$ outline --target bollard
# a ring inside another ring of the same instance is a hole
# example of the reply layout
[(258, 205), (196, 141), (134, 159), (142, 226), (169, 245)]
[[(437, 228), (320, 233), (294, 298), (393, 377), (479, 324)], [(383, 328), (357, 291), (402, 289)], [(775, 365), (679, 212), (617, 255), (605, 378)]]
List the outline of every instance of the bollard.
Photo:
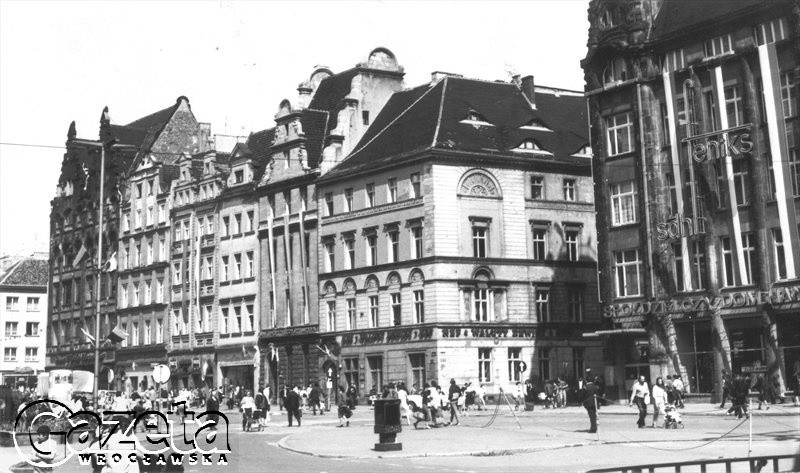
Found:
[(374, 433), (379, 434), (379, 442), (374, 445), (374, 451), (397, 451), (402, 450), (402, 443), (396, 442), (397, 433), (402, 432), (402, 426), (400, 412), (400, 399), (376, 399), (374, 402), (374, 414), (375, 418)]

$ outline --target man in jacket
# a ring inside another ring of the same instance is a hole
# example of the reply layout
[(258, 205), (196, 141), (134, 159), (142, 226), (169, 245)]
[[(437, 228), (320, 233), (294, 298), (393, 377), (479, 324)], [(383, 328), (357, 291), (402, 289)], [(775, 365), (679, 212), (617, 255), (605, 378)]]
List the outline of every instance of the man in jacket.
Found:
[(584, 383), (581, 391), (582, 395), (582, 402), (589, 416), (590, 422), (590, 426), (589, 433), (597, 433), (597, 426), (598, 388), (593, 380), (586, 380)]
[(299, 388), (296, 386), (292, 389), (287, 391), (284, 405), (287, 411), (288, 421), (288, 426), (293, 427), (293, 416), (297, 421), (297, 426), (301, 427), (300, 401), (300, 397), (298, 393)]

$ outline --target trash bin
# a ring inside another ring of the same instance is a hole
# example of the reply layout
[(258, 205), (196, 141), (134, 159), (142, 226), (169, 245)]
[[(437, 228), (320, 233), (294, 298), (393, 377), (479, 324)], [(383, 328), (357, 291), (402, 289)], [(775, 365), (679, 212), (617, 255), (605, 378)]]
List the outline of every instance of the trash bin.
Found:
[(397, 433), (402, 432), (402, 427), (400, 411), (400, 399), (376, 399), (374, 402), (374, 414), (375, 416), (374, 433), (379, 434), (379, 443), (375, 444), (374, 449), (377, 451), (389, 451), (402, 450), (402, 443), (396, 442)]

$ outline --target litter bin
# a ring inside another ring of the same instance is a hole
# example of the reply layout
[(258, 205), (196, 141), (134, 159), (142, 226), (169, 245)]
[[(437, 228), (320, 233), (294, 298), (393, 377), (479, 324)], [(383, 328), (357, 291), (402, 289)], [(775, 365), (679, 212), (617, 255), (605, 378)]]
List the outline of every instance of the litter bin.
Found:
[(402, 427), (400, 411), (400, 399), (376, 399), (374, 402), (374, 414), (375, 416), (374, 433), (379, 434), (379, 443), (376, 443), (374, 447), (375, 451), (389, 451), (402, 450), (402, 443), (396, 442), (397, 433), (402, 432)]

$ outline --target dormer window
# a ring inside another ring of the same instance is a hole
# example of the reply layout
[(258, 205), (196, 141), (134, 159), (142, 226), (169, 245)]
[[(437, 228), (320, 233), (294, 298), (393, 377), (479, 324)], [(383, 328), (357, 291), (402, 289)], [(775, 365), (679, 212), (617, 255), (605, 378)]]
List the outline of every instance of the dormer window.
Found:
[(603, 73), (603, 84), (610, 84), (619, 81), (624, 81), (628, 79), (626, 63), (623, 59), (615, 59), (609, 63)]
[(731, 34), (720, 36), (710, 40), (707, 40), (704, 45), (705, 58), (711, 58), (733, 52), (732, 47)]
[(526, 129), (530, 129), (544, 131), (553, 131), (545, 125), (541, 120), (534, 118), (520, 128)]
[(239, 169), (234, 172), (234, 176), (235, 182), (236, 184), (243, 183), (244, 181), (244, 171), (243, 169)]
[(593, 155), (592, 149), (590, 145), (587, 144), (571, 156), (580, 157), (592, 157)]
[(528, 152), (532, 153), (553, 154), (545, 150), (537, 143), (531, 139), (527, 139), (520, 143), (514, 151)]
[(467, 114), (465, 118), (460, 122), (470, 124), (474, 126), (492, 126), (492, 124), (486, 120), (487, 119), (475, 110), (470, 110)]

